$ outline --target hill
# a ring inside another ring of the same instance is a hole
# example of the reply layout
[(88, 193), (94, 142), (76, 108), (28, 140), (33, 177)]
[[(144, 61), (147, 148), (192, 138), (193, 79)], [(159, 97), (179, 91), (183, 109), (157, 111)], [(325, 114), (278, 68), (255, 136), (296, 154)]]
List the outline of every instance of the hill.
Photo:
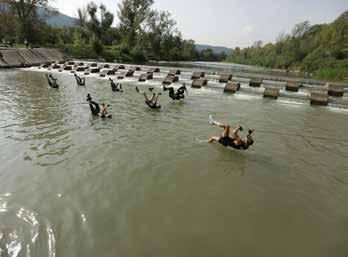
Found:
[(273, 68), (283, 68), (300, 70), (305, 74), (312, 73), (316, 78), (334, 80), (345, 80), (348, 76), (348, 11), (346, 11), (330, 24), (324, 24), (310, 25), (308, 21), (295, 25), (291, 34), (283, 35), (277, 39), (277, 43), (269, 43), (263, 46), (253, 46), (235, 51), (228, 57), (228, 61), (235, 63), (244, 64), (256, 65)]
[(75, 27), (77, 23), (78, 19), (69, 16), (61, 13), (58, 11), (49, 9), (42, 7), (38, 7), (37, 11), (40, 18), (48, 24), (48, 25), (60, 27)]
[(226, 47), (216, 46), (206, 45), (200, 44), (196, 44), (195, 46), (197, 51), (200, 52), (207, 49), (211, 49), (215, 54), (222, 54), (220, 53), (225, 52), (227, 55), (231, 53), (232, 51), (232, 49)]

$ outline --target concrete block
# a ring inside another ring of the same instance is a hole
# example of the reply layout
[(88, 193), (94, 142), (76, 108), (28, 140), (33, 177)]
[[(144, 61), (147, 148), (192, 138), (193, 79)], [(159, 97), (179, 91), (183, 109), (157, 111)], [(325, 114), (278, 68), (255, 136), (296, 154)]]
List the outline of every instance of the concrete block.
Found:
[(312, 105), (316, 105), (327, 106), (328, 104), (328, 102), (329, 98), (327, 94), (319, 93), (313, 93), (312, 91), (310, 98), (310, 104)]
[(225, 93), (236, 93), (240, 88), (240, 83), (234, 82), (228, 82), (225, 87), (224, 90)]
[(269, 87), (265, 88), (265, 90), (263, 96), (266, 98), (270, 98), (277, 99), (279, 96), (280, 89), (278, 88), (274, 88)]

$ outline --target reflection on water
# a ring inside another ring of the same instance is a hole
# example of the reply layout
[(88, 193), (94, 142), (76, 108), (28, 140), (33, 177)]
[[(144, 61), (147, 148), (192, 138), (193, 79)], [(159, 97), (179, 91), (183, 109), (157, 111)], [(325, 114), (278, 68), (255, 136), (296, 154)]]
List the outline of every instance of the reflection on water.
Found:
[[(11, 194), (0, 198), (0, 256), (203, 256), (297, 256), (302, 257), (347, 256), (348, 192), (348, 137), (344, 130), (347, 126), (347, 112), (278, 101), (267, 101), (255, 96), (226, 95), (214, 90), (190, 90), (188, 98), (180, 103), (174, 103), (164, 94), (160, 99), (162, 110), (154, 113), (144, 105), (143, 97), (135, 93), (135, 84), (124, 83), (124, 94), (112, 93), (107, 80), (87, 79), (87, 87), (77, 87), (72, 74), (57, 74), (61, 87), (58, 91), (48, 87), (43, 73), (9, 70), (0, 72), (0, 130), (1, 142), (0, 195)], [(209, 114), (228, 122), (256, 128), (255, 143), (250, 151), (239, 152), (204, 142), (208, 137), (221, 133), (218, 129), (209, 125), (207, 119)], [(112, 120), (93, 118), (85, 101), (88, 92), (94, 99), (111, 104)], [(144, 88), (154, 84), (147, 83), (137, 85)]]

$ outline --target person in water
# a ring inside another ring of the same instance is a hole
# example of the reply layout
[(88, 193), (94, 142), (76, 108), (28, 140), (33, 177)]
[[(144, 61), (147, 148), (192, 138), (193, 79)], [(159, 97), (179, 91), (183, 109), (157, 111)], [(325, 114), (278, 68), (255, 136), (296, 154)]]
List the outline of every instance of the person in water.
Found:
[(109, 79), (111, 83), (111, 87), (112, 91), (117, 92), (123, 92), (122, 86), (123, 85), (119, 83), (115, 83), (110, 77)]
[(150, 98), (149, 99), (145, 92), (140, 92), (138, 88), (139, 87), (136, 87), (136, 91), (139, 93), (144, 95), (145, 99), (145, 103), (152, 109), (160, 109), (161, 107), (162, 106), (158, 104), (158, 99), (161, 94), (162, 93), (157, 93), (157, 97), (155, 92), (154, 94), (153, 92), (153, 96)]
[(85, 84), (85, 78), (83, 78), (79, 77), (75, 72), (74, 75), (78, 85), (80, 86), (84, 86)]
[(176, 93), (175, 92), (173, 87), (165, 87), (167, 86), (163, 85), (163, 91), (165, 91), (169, 90), (169, 97), (173, 99), (174, 100), (180, 100), (185, 98), (185, 97), (184, 93), (188, 94), (187, 87), (186, 89), (186, 85), (184, 82), (183, 86), (182, 86), (178, 89)]
[(102, 108), (100, 108), (100, 105), (92, 100), (92, 98), (89, 93), (87, 96), (87, 102), (89, 103), (90, 109), (92, 113), (92, 115), (101, 117), (102, 118), (110, 118), (112, 117), (111, 114), (108, 113), (108, 107), (111, 105), (104, 105), (106, 104), (102, 103)]
[(59, 86), (57, 82), (57, 79), (53, 77), (53, 75), (51, 74), (47, 75), (46, 73), (46, 77), (48, 81), (50, 87), (55, 88), (59, 88)]
[(247, 150), (254, 142), (252, 135), (254, 131), (253, 129), (249, 129), (247, 137), (243, 139), (237, 134), (241, 131), (243, 131), (243, 129), (241, 126), (237, 126), (232, 132), (230, 136), (230, 125), (219, 122), (214, 120), (211, 114), (209, 120), (209, 121), (211, 125), (215, 125), (221, 128), (223, 128), (223, 132), (221, 136), (215, 136), (210, 138), (209, 141), (210, 143), (215, 142), (217, 142), (221, 144), (226, 147), (231, 147), (238, 150)]

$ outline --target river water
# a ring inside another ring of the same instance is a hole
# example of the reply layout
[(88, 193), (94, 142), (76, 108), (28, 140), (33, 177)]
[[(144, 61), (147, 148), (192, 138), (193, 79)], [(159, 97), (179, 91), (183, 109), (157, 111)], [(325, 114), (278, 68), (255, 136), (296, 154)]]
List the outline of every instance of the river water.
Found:
[[(145, 107), (143, 97), (135, 93), (134, 84), (124, 83), (124, 94), (112, 93), (107, 80), (87, 78), (87, 88), (77, 87), (71, 74), (57, 74), (61, 86), (58, 91), (48, 87), (44, 73), (4, 69), (0, 74), (0, 161), (0, 256), (79, 256), (90, 257), (101, 256), (218, 257), (243, 256), (347, 257), (348, 251), (348, 110), (315, 107), (278, 101), (255, 99), (251, 96), (234, 96), (207, 89), (189, 91), (189, 95), (182, 103), (174, 103), (165, 95), (161, 96), (162, 111), (153, 111)], [(208, 114), (213, 114), (216, 119), (255, 128), (255, 143), (249, 151), (240, 152), (204, 142), (209, 136), (220, 134), (219, 129), (208, 124)], [(87, 93), (91, 93), (95, 100), (110, 103), (113, 119), (107, 121), (92, 117), (85, 101)], [(152, 84), (147, 82), (137, 86), (144, 88)]]

